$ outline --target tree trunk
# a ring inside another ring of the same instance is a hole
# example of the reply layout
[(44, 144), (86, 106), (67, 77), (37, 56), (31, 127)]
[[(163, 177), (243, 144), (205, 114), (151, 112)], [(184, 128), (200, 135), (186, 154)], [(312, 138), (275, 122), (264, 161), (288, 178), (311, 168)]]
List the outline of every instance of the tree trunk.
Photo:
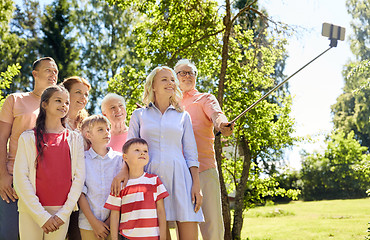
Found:
[[(231, 20), (231, 12), (230, 1), (226, 0), (226, 13), (223, 22), (225, 26), (224, 36), (223, 37), (222, 58), (221, 67), (218, 86), (218, 93), (217, 98), (222, 109), (223, 104), (224, 86), (226, 73), (228, 56), (229, 40), (232, 25)], [(223, 172), (221, 167), (222, 159), (222, 147), (220, 137), (216, 137), (215, 142), (215, 146), (216, 158), (218, 166), (219, 173), (219, 177), (221, 188), (222, 207), (224, 222), (224, 226), (225, 230), (224, 239), (227, 240), (231, 240), (231, 221), (230, 210), (227, 191), (226, 188), (223, 176)]]
[(245, 207), (244, 200), (244, 195), (248, 180), (251, 162), (251, 153), (249, 143), (246, 139), (242, 138), (241, 144), (240, 144), (243, 151), (244, 158), (242, 174), (239, 182), (237, 185), (236, 189), (235, 202), (235, 206), (233, 226), (232, 233), (232, 239), (236, 239), (237, 240), (241, 239), (241, 232), (243, 224), (243, 212)]
[(225, 231), (224, 238), (226, 240), (230, 240), (231, 238), (231, 221), (230, 208), (227, 190), (225, 184), (224, 178), (222, 172), (221, 162), (222, 156), (222, 148), (220, 139), (221, 139), (219, 135), (215, 140), (215, 152), (218, 170), (219, 172), (219, 178), (221, 190), (222, 210), (224, 223), (224, 227)]

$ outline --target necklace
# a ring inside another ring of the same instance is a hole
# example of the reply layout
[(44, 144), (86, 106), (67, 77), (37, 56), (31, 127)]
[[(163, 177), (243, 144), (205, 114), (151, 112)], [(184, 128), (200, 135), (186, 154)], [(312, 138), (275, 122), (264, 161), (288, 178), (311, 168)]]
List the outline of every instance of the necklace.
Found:
[(33, 91), (31, 91), (31, 93), (38, 97), (39, 97), (41, 96), (37, 94)]

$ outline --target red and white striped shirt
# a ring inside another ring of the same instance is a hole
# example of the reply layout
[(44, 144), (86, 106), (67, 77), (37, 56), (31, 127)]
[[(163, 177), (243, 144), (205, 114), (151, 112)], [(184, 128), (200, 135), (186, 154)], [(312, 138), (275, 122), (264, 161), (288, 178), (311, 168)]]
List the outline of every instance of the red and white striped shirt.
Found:
[(109, 195), (104, 207), (112, 210), (121, 211), (121, 218), (119, 228), (120, 233), (127, 238), (135, 240), (143, 239), (148, 240), (159, 240), (159, 226), (156, 205), (156, 201), (165, 198), (169, 195), (161, 181), (157, 175), (145, 173), (141, 177), (134, 179), (129, 179), (125, 188), (121, 190), (120, 195), (118, 196)]

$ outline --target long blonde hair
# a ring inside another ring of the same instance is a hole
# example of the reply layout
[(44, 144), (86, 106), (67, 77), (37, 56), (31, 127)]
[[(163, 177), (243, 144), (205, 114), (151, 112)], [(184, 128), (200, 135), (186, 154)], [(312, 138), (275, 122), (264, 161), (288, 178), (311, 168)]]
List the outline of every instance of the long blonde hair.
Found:
[(157, 67), (147, 76), (146, 81), (144, 87), (144, 91), (143, 102), (148, 106), (150, 102), (154, 103), (155, 99), (155, 95), (153, 90), (153, 86), (154, 78), (159, 71), (162, 70), (166, 70), (170, 71), (173, 76), (175, 80), (175, 91), (174, 95), (170, 97), (170, 104), (179, 112), (183, 112), (183, 108), (182, 108), (180, 103), (182, 98), (182, 93), (179, 86), (179, 81), (176, 76), (174, 70), (166, 66), (160, 66), (158, 67)]

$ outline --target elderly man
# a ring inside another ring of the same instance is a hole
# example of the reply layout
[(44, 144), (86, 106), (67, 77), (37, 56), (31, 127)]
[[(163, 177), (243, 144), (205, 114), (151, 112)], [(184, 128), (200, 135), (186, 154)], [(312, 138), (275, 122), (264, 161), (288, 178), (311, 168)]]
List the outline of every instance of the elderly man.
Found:
[(181, 89), (183, 93), (183, 97), (182, 104), (191, 117), (198, 151), (198, 159), (200, 163), (199, 170), (201, 189), (203, 193), (203, 202), (202, 206), (205, 222), (200, 224), (201, 233), (204, 240), (220, 240), (224, 238), (224, 228), (222, 215), (220, 185), (218, 176), (217, 165), (215, 158), (214, 143), (214, 135), (213, 130), (220, 131), (225, 136), (231, 135), (233, 130), (233, 124), (228, 128), (229, 123), (226, 117), (223, 113), (217, 100), (212, 94), (198, 92), (195, 88), (196, 83), (197, 71), (196, 66), (187, 59), (182, 59), (175, 66), (175, 71), (179, 80)]
[[(33, 91), (24, 93), (15, 93), (8, 96), (5, 101), (0, 112), (0, 195), (2, 199), (0, 202), (0, 239), (13, 240), (18, 240), (18, 225), (17, 196), (12, 186), (13, 178), (13, 167), (18, 145), (18, 138), (23, 131), (34, 128), (39, 111), (40, 101), (40, 97), (43, 91), (48, 87), (57, 84), (58, 68), (53, 58), (45, 57), (34, 61), (32, 74), (34, 78), (35, 82)], [(9, 140), (9, 149), (6, 148)]]

